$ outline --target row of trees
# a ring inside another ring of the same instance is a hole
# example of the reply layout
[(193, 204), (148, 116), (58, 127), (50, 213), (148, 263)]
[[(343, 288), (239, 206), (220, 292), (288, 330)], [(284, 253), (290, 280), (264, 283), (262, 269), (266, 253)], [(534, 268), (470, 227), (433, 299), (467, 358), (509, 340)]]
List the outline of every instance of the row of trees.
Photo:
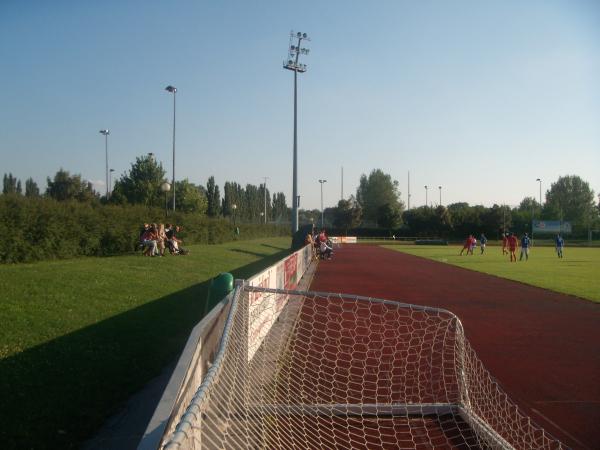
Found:
[[(573, 228), (573, 236), (587, 236), (588, 231), (600, 229), (600, 203), (595, 203), (594, 192), (590, 189), (589, 184), (577, 176), (564, 176), (559, 178), (546, 193), (546, 202), (542, 205), (532, 197), (525, 197), (517, 207), (495, 204), (491, 207), (476, 205), (472, 206), (463, 202), (437, 207), (424, 206), (406, 211), (399, 198), (398, 183), (377, 168), (368, 176), (362, 175), (356, 196), (346, 200), (341, 200), (336, 207), (326, 209), (324, 213), (326, 226), (333, 227), (343, 233), (361, 226), (364, 232), (368, 229), (376, 234), (378, 229), (385, 229), (391, 234), (417, 236), (462, 237), (469, 234), (483, 232), (492, 238), (507, 229), (521, 233), (531, 232), (532, 220), (552, 220), (571, 221)], [(306, 211), (301, 217), (320, 225), (320, 211)]]
[[(546, 202), (542, 205), (532, 197), (525, 197), (517, 208), (497, 204), (487, 207), (460, 202), (445, 206), (432, 207), (424, 206), (406, 211), (399, 192), (398, 183), (380, 169), (375, 169), (368, 175), (362, 174), (355, 196), (340, 201), (336, 207), (326, 209), (324, 214), (326, 226), (345, 233), (352, 229), (387, 230), (390, 234), (421, 235), (452, 237), (460, 237), (470, 233), (484, 232), (494, 236), (502, 230), (531, 231), (531, 219), (571, 221), (575, 235), (584, 235), (589, 230), (598, 230), (600, 226), (600, 204), (595, 203), (594, 193), (586, 182), (577, 176), (562, 176), (546, 191)], [(216, 217), (229, 217), (244, 222), (257, 223), (266, 220), (272, 222), (290, 222), (290, 212), (283, 192), (271, 194), (264, 184), (258, 186), (249, 184), (244, 187), (235, 182), (225, 182), (222, 194), (212, 175), (204, 187), (185, 180), (177, 181), (175, 187), (178, 211)], [(151, 155), (138, 157), (129, 170), (118, 179), (109, 198), (100, 197), (90, 183), (61, 169), (52, 179), (48, 178), (45, 195), (59, 201), (72, 199), (84, 202), (102, 202), (120, 205), (142, 205), (149, 208), (165, 206), (165, 193), (161, 191), (161, 184), (166, 181), (164, 168)], [(22, 194), (21, 182), (10, 174), (4, 174), (3, 194)], [(300, 223), (313, 223), (320, 227), (321, 210), (299, 210)], [(40, 196), (40, 189), (30, 177), (25, 184), (25, 196)]]
[[(61, 168), (52, 178), (48, 177), (46, 191), (42, 195), (36, 183), (31, 178), (26, 181), (25, 196), (30, 197), (44, 196), (60, 201), (71, 200), (119, 205), (141, 205), (151, 209), (164, 207), (167, 200), (167, 194), (161, 190), (161, 186), (166, 180), (166, 173), (161, 163), (157, 162), (151, 155), (145, 155), (137, 158), (128, 172), (124, 173), (115, 182), (114, 187), (108, 197), (101, 197), (93, 188), (92, 183), (82, 180), (81, 175), (73, 175)], [(272, 195), (264, 184), (257, 186), (248, 184), (244, 187), (235, 182), (226, 182), (222, 199), (219, 187), (212, 176), (207, 181), (206, 187), (192, 183), (186, 179), (176, 182), (174, 186), (177, 210), (184, 213), (194, 213), (211, 217), (233, 217), (246, 222), (259, 222), (266, 221), (285, 222), (289, 221), (289, 211), (284, 194), (280, 192)], [(10, 174), (4, 174), (3, 187), (3, 194), (23, 194), (21, 182)]]

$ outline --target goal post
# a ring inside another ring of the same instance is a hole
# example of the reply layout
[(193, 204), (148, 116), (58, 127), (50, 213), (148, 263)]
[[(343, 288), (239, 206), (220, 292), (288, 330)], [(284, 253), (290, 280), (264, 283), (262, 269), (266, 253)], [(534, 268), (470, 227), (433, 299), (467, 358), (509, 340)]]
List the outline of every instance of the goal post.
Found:
[[(561, 449), (563, 445), (525, 416), (487, 372), (466, 339), (460, 320), (451, 312), (441, 309), (350, 295), (262, 288), (238, 281), (215, 360), (173, 432), (164, 438), (160, 448), (170, 449), (231, 448), (447, 448), (524, 448)], [(268, 329), (252, 335), (258, 342), (251, 342), (249, 331), (257, 329), (255, 323), (268, 323)]]

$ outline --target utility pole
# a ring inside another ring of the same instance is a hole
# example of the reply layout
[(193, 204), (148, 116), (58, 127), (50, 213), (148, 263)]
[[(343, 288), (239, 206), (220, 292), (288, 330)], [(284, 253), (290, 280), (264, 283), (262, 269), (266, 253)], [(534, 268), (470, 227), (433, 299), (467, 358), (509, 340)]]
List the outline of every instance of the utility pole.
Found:
[(165, 88), (165, 90), (173, 94), (173, 123), (172, 150), (173, 156), (172, 179), (173, 196), (172, 199), (172, 208), (174, 212), (176, 208), (176, 196), (175, 173), (175, 147), (176, 125), (176, 96), (177, 88), (170, 85)]
[(438, 186), (439, 190), (439, 205), (442, 206), (442, 186), (440, 186), (442, 185)]
[[(301, 47), (302, 40), (311, 41), (306, 33), (298, 32), (294, 34), (293, 30), (290, 34), (290, 42), (287, 62), (283, 63), (283, 68), (294, 72), (294, 123), (293, 158), (293, 168), (292, 219), (292, 233), (298, 232), (298, 214), (299, 200), (297, 182), (297, 93), (297, 77), (299, 72), (304, 73), (307, 69), (305, 64), (299, 64), (299, 58), (300, 54), (308, 55), (309, 49)], [(294, 46), (293, 43), (297, 38), (297, 42)]]
[(425, 206), (427, 207), (428, 205), (428, 186), (426, 185), (423, 187), (425, 188), (426, 198)]

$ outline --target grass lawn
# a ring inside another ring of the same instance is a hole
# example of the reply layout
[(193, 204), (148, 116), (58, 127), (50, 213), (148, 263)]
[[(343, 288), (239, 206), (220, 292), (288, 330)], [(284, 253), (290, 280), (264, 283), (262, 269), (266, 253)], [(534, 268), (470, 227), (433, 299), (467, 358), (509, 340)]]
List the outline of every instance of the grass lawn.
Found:
[(558, 259), (553, 247), (535, 247), (530, 250), (529, 260), (510, 263), (508, 256), (502, 256), (501, 247), (488, 246), (483, 256), (479, 254), (480, 250), (476, 248), (473, 256), (458, 256), (463, 246), (429, 246), (407, 245), (384, 245), (384, 247), (454, 265), (468, 269), (486, 273), (567, 294), (573, 295), (596, 302), (600, 302), (600, 248), (564, 248), (564, 259)]
[(202, 316), (210, 279), (221, 272), (232, 272), (237, 279), (249, 277), (288, 254), (290, 238), (272, 238), (207, 246), (191, 246), (189, 256), (151, 258), (135, 255), (106, 258), (88, 258), (17, 265), (0, 265), (0, 418), (0, 440), (2, 448), (76, 448), (98, 428), (133, 393), (154, 377), (180, 353), (191, 329)]

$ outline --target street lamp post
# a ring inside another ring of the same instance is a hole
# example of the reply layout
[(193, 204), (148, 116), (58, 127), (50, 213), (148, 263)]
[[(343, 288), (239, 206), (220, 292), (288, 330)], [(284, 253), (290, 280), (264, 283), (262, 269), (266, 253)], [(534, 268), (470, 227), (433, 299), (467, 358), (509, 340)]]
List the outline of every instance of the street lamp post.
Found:
[(115, 170), (111, 168), (109, 171), (109, 193), (107, 194), (107, 198), (112, 195), (112, 174)]
[(110, 130), (106, 129), (102, 129), (104, 130), (99, 130), (99, 133), (104, 135), (105, 137), (105, 159), (106, 181), (106, 196), (108, 199), (109, 191), (109, 179), (108, 158), (108, 135), (110, 134)]
[(236, 204), (232, 204), (233, 215), (234, 223), (234, 227), (237, 228), (236, 223), (236, 212), (237, 206)]
[(173, 154), (172, 163), (172, 183), (173, 189), (172, 208), (174, 212), (176, 208), (176, 200), (175, 177), (175, 148), (176, 126), (176, 98), (177, 88), (170, 85), (165, 88), (165, 90), (173, 94), (173, 123), (172, 150)]
[(442, 185), (438, 186), (439, 190), (439, 205), (442, 206), (442, 186), (440, 186)]
[(168, 211), (167, 194), (170, 190), (171, 189), (171, 185), (166, 181), (161, 184), (161, 189), (165, 194), (165, 217), (169, 216), (168, 215)]
[(428, 205), (428, 186), (426, 185), (423, 187), (425, 188), (426, 198), (425, 206), (427, 207)]
[(539, 182), (539, 196), (540, 208), (542, 205), (542, 180), (539, 178), (537, 178), (536, 181)]
[(321, 227), (323, 230), (324, 226), (324, 218), (323, 199), (323, 184), (327, 182), (328, 181), (324, 179), (320, 179), (317, 181), (319, 181), (321, 189)]
[[(301, 47), (302, 40), (311, 41), (306, 33), (296, 32), (298, 33), (290, 32), (290, 41), (288, 59), (283, 65), (284, 69), (290, 70), (294, 72), (294, 131), (293, 154), (293, 167), (292, 218), (292, 233), (298, 232), (298, 205), (297, 170), (297, 76), (299, 72), (304, 73), (307, 69), (305, 64), (299, 64), (299, 58), (300, 54), (308, 55), (309, 49)], [(297, 39), (296, 45), (291, 44)]]

